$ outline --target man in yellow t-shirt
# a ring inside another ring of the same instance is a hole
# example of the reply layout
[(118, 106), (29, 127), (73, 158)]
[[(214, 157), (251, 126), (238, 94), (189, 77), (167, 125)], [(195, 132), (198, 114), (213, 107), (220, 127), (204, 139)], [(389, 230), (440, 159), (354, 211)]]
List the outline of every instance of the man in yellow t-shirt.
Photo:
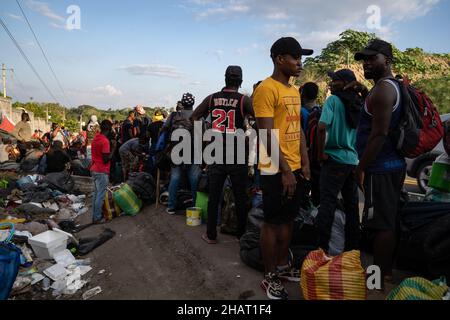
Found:
[[(270, 299), (287, 299), (287, 292), (281, 283), (280, 278), (299, 282), (299, 271), (294, 269), (289, 258), (289, 246), (292, 235), (293, 221), (298, 212), (302, 199), (305, 195), (304, 180), (310, 180), (309, 163), (305, 141), (300, 122), (300, 95), (298, 90), (288, 83), (291, 76), (299, 77), (302, 69), (301, 57), (312, 54), (313, 50), (303, 49), (295, 39), (289, 37), (276, 40), (271, 49), (271, 55), (274, 65), (274, 73), (258, 86), (253, 97), (253, 104), (259, 130), (266, 128), (267, 132), (259, 131), (260, 137), (267, 134), (267, 142), (262, 141), (260, 149), (267, 150), (270, 158), (270, 164), (260, 158), (261, 180), (261, 186), (263, 194), (264, 223), (261, 229), (261, 246), (265, 269), (265, 276), (261, 285)], [(277, 138), (272, 141), (270, 133), (274, 128)]]

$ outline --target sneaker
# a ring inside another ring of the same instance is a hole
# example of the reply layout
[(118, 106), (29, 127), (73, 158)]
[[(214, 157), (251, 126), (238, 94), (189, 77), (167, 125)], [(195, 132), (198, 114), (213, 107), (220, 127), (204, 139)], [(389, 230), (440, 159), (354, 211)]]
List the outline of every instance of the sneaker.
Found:
[(278, 272), (278, 274), (279, 278), (286, 281), (295, 282), (300, 282), (300, 270), (297, 269), (293, 267), (290, 267), (286, 269)]
[(175, 215), (176, 214), (176, 210), (174, 209), (167, 208), (166, 211), (169, 215)]
[(288, 296), (288, 294), (277, 275), (272, 273), (270, 273), (266, 275), (264, 279), (261, 283), (261, 287), (265, 292), (268, 298), (272, 300), (287, 300)]

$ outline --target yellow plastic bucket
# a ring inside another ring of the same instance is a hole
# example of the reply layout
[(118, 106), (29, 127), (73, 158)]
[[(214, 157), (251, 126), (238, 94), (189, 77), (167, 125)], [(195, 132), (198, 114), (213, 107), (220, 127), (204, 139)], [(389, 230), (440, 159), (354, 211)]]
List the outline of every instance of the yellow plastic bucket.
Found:
[(202, 209), (197, 207), (191, 207), (186, 210), (186, 224), (189, 226), (197, 226), (201, 225), (201, 217)]

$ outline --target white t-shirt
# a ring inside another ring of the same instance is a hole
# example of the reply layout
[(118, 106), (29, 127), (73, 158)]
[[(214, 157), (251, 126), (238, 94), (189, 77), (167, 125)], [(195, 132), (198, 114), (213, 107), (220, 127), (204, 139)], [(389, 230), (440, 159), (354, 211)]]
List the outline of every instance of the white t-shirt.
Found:
[(56, 136), (53, 139), (53, 141), (60, 141), (65, 147), (66, 141), (64, 138), (63, 134), (60, 132), (58, 132)]

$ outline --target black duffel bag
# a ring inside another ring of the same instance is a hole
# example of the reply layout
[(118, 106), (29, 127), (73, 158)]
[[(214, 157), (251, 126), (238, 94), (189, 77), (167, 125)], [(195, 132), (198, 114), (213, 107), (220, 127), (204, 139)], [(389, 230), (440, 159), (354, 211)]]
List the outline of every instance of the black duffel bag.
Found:
[(149, 173), (143, 172), (136, 172), (128, 174), (130, 175), (126, 183), (131, 187), (138, 197), (146, 202), (154, 202), (156, 197), (155, 195), (156, 191), (156, 186), (153, 177)]

